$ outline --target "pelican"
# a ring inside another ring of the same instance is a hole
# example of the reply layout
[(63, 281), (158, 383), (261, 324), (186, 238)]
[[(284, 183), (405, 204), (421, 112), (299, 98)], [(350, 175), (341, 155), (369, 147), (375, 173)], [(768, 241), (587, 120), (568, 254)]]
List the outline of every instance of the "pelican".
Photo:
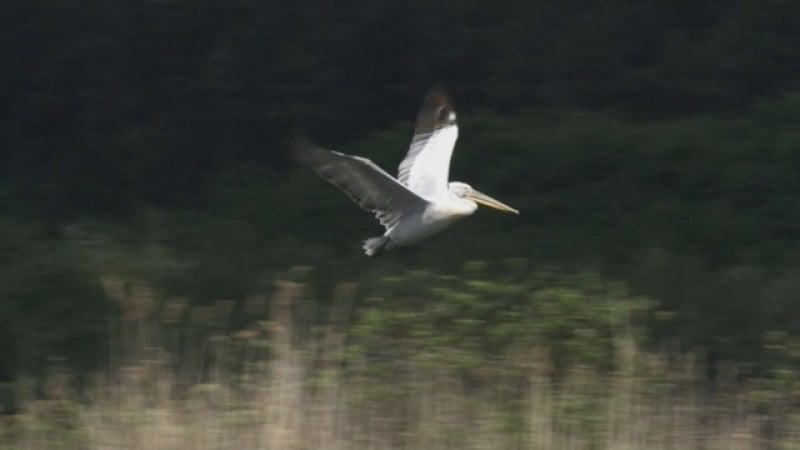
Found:
[(464, 182), (448, 182), (450, 160), (458, 135), (455, 112), (443, 89), (435, 87), (427, 95), (419, 112), (409, 150), (399, 167), (398, 177), (394, 178), (368, 159), (320, 148), (304, 140), (297, 140), (293, 145), (295, 157), (323, 178), (344, 192), (363, 209), (373, 212), (386, 230), (382, 236), (366, 239), (363, 244), (366, 255), (375, 256), (394, 248), (412, 244), (439, 232), (460, 219), (472, 215), (480, 204), (505, 212), (520, 214), (517, 210), (476, 190)]

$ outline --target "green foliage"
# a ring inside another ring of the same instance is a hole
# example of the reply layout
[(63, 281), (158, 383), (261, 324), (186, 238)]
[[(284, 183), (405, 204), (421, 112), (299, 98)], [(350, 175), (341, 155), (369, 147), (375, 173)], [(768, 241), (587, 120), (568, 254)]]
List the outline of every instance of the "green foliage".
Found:
[(654, 302), (630, 294), (623, 283), (607, 281), (597, 274), (588, 272), (566, 275), (542, 269), (527, 270), (523, 260), (509, 260), (502, 269), (490, 270), (484, 262), (467, 262), (458, 276), (415, 271), (382, 279), (369, 293), (360, 317), (353, 330), (355, 341), (368, 358), (386, 362), (390, 365), (401, 364), (408, 358), (425, 358), (435, 367), (444, 366), (459, 369), (477, 378), (484, 377), (499, 360), (521, 368), (529, 364), (522, 355), (534, 356), (537, 352), (547, 352), (555, 369), (582, 364), (605, 368), (613, 368), (615, 340), (622, 338), (643, 338), (643, 324), (656, 307)]
[(70, 243), (54, 241), (39, 241), (31, 238), (29, 230), (2, 222), (3, 233), (0, 233), (0, 246), (7, 250), (2, 254), (10, 259), (0, 258), (0, 380), (7, 380), (25, 372), (40, 373), (48, 364), (48, 360), (68, 358), (70, 366), (82, 370), (95, 366), (100, 358), (104, 324), (108, 317), (109, 310), (92, 266), (81, 258), (81, 253)]
[[(505, 117), (485, 111), (459, 114), (462, 130), (451, 172), (453, 179), (466, 181), (522, 210), (522, 216), (512, 217), (484, 209), (433, 238), (378, 259), (364, 258), (359, 241), (383, 230), (339, 192), (300, 167), (284, 172), (241, 165), (216, 178), (202, 209), (141, 209), (122, 226), (99, 220), (84, 220), (65, 227), (47, 227), (32, 216), (3, 221), (0, 242), (0, 268), (4, 274), (2, 308), (18, 312), (23, 290), (37, 301), (26, 300), (33, 315), (60, 317), (66, 307), (92, 315), (104, 312), (98, 303), (81, 300), (103, 274), (116, 274), (124, 279), (148, 281), (170, 296), (189, 297), (194, 305), (222, 299), (241, 299), (269, 288), (274, 273), (292, 264), (314, 265), (320, 289), (343, 280), (367, 283), (414, 268), (432, 273), (460, 273), (463, 260), (497, 260), (512, 256), (525, 258), (536, 266), (555, 264), (578, 273), (590, 268), (627, 282), (638, 293), (659, 301), (675, 320), (650, 324), (657, 340), (686, 349), (702, 348), (721, 359), (744, 360), (770, 366), (779, 356), (764, 352), (760, 341), (767, 331), (800, 334), (793, 314), (800, 217), (795, 169), (800, 140), (795, 125), (800, 118), (800, 96), (791, 95), (760, 103), (745, 116), (700, 115), (645, 123), (603, 113), (542, 109)], [(412, 125), (407, 120), (337, 150), (368, 156), (391, 172), (407, 147)], [(467, 302), (449, 315), (472, 314), (473, 318), (458, 325), (463, 331), (483, 329), (480, 320), (499, 320), (507, 326), (475, 335), (496, 348), (504, 332), (516, 332), (505, 316), (480, 317), (483, 293), (477, 287), (467, 292), (478, 304)], [(28, 355), (16, 333), (3, 340), (7, 371), (13, 372), (23, 364), (14, 354)], [(130, 146), (145, 145), (153, 136), (135, 135)], [(66, 335), (93, 321), (77, 321), (80, 325), (65, 325)], [(548, 294), (568, 305), (569, 294), (557, 292)], [(507, 302), (528, 301), (527, 296), (507, 294)], [(450, 294), (429, 292), (433, 305)], [(61, 324), (49, 324), (55, 333)]]
[(478, 1), (378, 3), (368, 6), (311, 0), (301, 11), (284, 2), (214, 1), (133, 2), (119, 6), (96, 0), (85, 2), (7, 0), (0, 9), (7, 22), (0, 35), (18, 69), (0, 74), (0, 97), (5, 98), (0, 155), (3, 205), (21, 214), (34, 211), (59, 225), (84, 215), (123, 218), (142, 206), (175, 207), (201, 204), (220, 172), (241, 165), (286, 169), (287, 157), (277, 144), (289, 128), (300, 128), (338, 146), (412, 116), (424, 91), (439, 79), (453, 88), (459, 112), (483, 107), (515, 116), (533, 106), (610, 110), (654, 118), (745, 107), (762, 98), (796, 88), (797, 9), (789, 2), (770, 2), (767, 7), (748, 0), (698, 6), (684, 2), (618, 4), (612, 9), (593, 3), (508, 2), (491, 6)]
[[(765, 352), (760, 341), (766, 333), (800, 334), (795, 318), (800, 225), (798, 167), (800, 95), (790, 94), (761, 101), (743, 113), (708, 113), (667, 120), (632, 119), (627, 109), (614, 113), (561, 108), (531, 109), (520, 103), (508, 111), (476, 110), (482, 101), (458, 102), (461, 135), (450, 174), (522, 210), (522, 216), (511, 217), (484, 210), (432, 239), (377, 260), (365, 259), (359, 241), (383, 230), (345, 197), (301, 167), (286, 168), (279, 154), (284, 149), (265, 141), (269, 165), (233, 157), (212, 174), (200, 166), (186, 172), (170, 169), (171, 163), (202, 160), (202, 154), (187, 158), (171, 151), (185, 143), (176, 130), (160, 132), (145, 124), (105, 128), (103, 115), (87, 115), (86, 136), (67, 136), (52, 148), (62, 149), (47, 166), (46, 141), (29, 141), (10, 124), (3, 125), (13, 141), (1, 159), (9, 163), (0, 190), (4, 218), (0, 226), (0, 308), (5, 313), (0, 350), (4, 376), (37, 363), (48, 353), (88, 353), (100, 332), (96, 325), (106, 310), (98, 292), (98, 277), (110, 273), (155, 284), (169, 295), (188, 297), (196, 304), (223, 299), (241, 299), (268, 286), (275, 271), (297, 263), (316, 266), (321, 286), (348, 279), (366, 283), (413, 268), (434, 273), (455, 273), (464, 260), (522, 257), (537, 265), (556, 263), (577, 273), (590, 268), (626, 281), (636, 292), (659, 301), (675, 320), (652, 324), (655, 337), (686, 349), (703, 348), (718, 359), (744, 360), (769, 367), (786, 356)], [(443, 313), (456, 336), (476, 332), (473, 342), (452, 337), (471, 352), (500, 348), (505, 335), (519, 332), (513, 320), (486, 306), (484, 295), (513, 303), (531, 301), (522, 294), (500, 294), (502, 286), (466, 287), (434, 277), (444, 292), (427, 292), (423, 297), (450, 305)], [(391, 173), (409, 144), (413, 107), (379, 121), (387, 126), (368, 135), (366, 127), (354, 131), (366, 136), (351, 145), (340, 145), (342, 138), (319, 139), (322, 145), (372, 158)], [(72, 204), (96, 195), (105, 199), (98, 204), (133, 210), (115, 216), (117, 223), (92, 218)], [(553, 315), (570, 314), (571, 291), (539, 292), (541, 302), (563, 304)], [(184, 198), (184, 182), (199, 201), (191, 208), (174, 208), (180, 201), (153, 200), (165, 192)], [(64, 100), (42, 83), (36, 106), (48, 111)], [(225, 88), (228, 67), (203, 74)], [(222, 40), (220, 54), (243, 64), (244, 56), (228, 53), (233, 41)], [(90, 83), (89, 99), (102, 98), (102, 88)], [(72, 150), (89, 139), (83, 159)], [(752, 20), (738, 10), (734, 26)], [(47, 80), (60, 74), (32, 70)], [(510, 86), (498, 99), (523, 88)], [(92, 160), (89, 156), (100, 148), (106, 152)], [(316, 111), (311, 102), (297, 107)], [(76, 320), (58, 321), (71, 313)], [(549, 334), (540, 328), (537, 340)], [(40, 327), (48, 333), (33, 336)]]
[[(800, 95), (797, 90), (800, 9), (793, 2), (617, 2), (613, 8), (597, 3), (444, 1), (341, 3), (309, 0), (302, 9), (284, 1), (102, 2), (10, 0), (0, 3), (0, 42), (15, 67), (0, 73), (0, 141), (0, 392), (0, 402), (10, 405), (8, 381), (23, 372), (40, 372), (55, 359), (83, 370), (102, 362), (109, 316), (116, 313), (99, 286), (107, 274), (151, 285), (194, 306), (266, 292), (277, 271), (299, 264), (315, 266), (319, 291), (345, 279), (373, 287), (354, 329), (358, 347), (371, 360), (397, 365), (412, 357), (449, 366), (476, 380), (496, 362), (529, 351), (545, 351), (554, 368), (582, 363), (609, 369), (617, 336), (651, 336), (657, 345), (706, 354), (710, 366), (733, 361), (764, 385), (765, 396), (797, 391), (800, 255)], [(451, 90), (462, 128), (450, 174), (522, 210), (522, 216), (510, 217), (484, 210), (432, 239), (374, 260), (363, 257), (359, 241), (383, 231), (347, 198), (290, 161), (281, 142), (288, 131), (298, 129), (323, 146), (371, 158), (392, 174), (407, 148), (421, 95), (438, 80)], [(464, 261), (502, 259), (520, 257), (502, 270)]]

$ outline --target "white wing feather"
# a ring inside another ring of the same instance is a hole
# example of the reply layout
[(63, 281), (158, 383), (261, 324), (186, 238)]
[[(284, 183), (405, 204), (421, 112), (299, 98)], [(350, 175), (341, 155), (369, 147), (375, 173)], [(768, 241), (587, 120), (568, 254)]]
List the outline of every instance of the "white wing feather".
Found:
[(323, 149), (307, 142), (297, 142), (293, 145), (296, 157), (323, 178), (344, 192), (363, 209), (374, 212), (381, 224), (389, 229), (398, 223), (402, 217), (424, 209), (427, 205), (426, 201), (408, 189), (374, 163), (368, 159)]
[(444, 92), (438, 88), (434, 88), (426, 97), (417, 119), (415, 131), (408, 153), (399, 166), (398, 177), (399, 181), (421, 197), (432, 201), (448, 194), (449, 168), (452, 154), (458, 135), (458, 129), (455, 118), (455, 113)]

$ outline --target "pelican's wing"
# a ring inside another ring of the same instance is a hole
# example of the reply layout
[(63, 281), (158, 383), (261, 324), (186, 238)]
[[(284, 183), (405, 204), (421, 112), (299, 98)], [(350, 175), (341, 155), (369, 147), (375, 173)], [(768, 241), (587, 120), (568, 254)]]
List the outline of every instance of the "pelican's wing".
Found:
[(421, 197), (431, 200), (446, 194), (448, 190), (449, 169), (452, 152), (458, 136), (458, 131), (455, 112), (446, 95), (442, 89), (437, 87), (430, 91), (426, 97), (417, 118), (414, 135), (411, 142), (409, 150), (404, 160), (400, 163), (398, 177), (399, 181)]
[(412, 192), (371, 161), (365, 158), (343, 154), (318, 147), (306, 141), (298, 141), (293, 144), (294, 153), (298, 160), (308, 166), (320, 176), (344, 192), (363, 209), (374, 212), (380, 223), (388, 229), (397, 223), (402, 216), (424, 209), (428, 202)]

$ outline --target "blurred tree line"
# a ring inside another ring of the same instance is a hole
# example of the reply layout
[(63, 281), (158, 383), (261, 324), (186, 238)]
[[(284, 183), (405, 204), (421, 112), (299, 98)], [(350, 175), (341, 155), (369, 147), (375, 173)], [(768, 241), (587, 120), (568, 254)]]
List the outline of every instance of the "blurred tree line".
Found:
[(446, 82), (460, 108), (484, 108), (510, 117), (522, 110), (550, 106), (615, 110), (640, 119), (742, 108), (761, 96), (797, 89), (800, 14), (791, 1), (738, 1), (645, 3), (627, 2), (506, 2), (491, 5), (476, 1), (345, 2), (307, 1), (301, 6), (289, 1), (45, 1), (8, 1), (1, 6), (3, 51), (9, 63), (0, 80), (3, 115), (2, 165), (6, 207), (36, 211), (56, 222), (74, 219), (78, 214), (122, 214), (139, 205), (175, 206), (201, 200), (210, 179), (229, 165), (254, 164), (279, 171), (286, 168), (286, 158), (274, 144), (289, 127), (303, 127), (332, 145), (342, 144), (389, 123), (412, 119), (423, 94), (436, 81)]
[[(38, 367), (50, 354), (64, 354), (90, 365), (96, 362), (108, 306), (97, 274), (114, 273), (155, 283), (167, 292), (200, 302), (243, 297), (268, 285), (270, 273), (298, 263), (317, 266), (321, 283), (347, 279), (368, 283), (410, 267), (452, 272), (466, 259), (525, 258), (533, 263), (595, 269), (625, 280), (676, 316), (652, 326), (658, 342), (707, 348), (718, 357), (758, 363), (775, 360), (764, 348), (764, 336), (800, 334), (797, 318), (800, 169), (800, 77), (800, 9), (791, 1), (627, 2), (327, 1), (97, 0), (10, 0), (0, 4), (0, 44), (7, 63), (0, 75), (0, 355), (4, 376)], [(462, 126), (451, 174), (523, 210), (520, 219), (482, 213), (430, 242), (373, 261), (361, 256), (358, 241), (380, 230), (341, 194), (292, 165), (281, 143), (289, 131), (299, 130), (324, 146), (370, 157), (392, 173), (410, 140), (413, 119), (425, 91), (440, 80), (450, 89)]]

